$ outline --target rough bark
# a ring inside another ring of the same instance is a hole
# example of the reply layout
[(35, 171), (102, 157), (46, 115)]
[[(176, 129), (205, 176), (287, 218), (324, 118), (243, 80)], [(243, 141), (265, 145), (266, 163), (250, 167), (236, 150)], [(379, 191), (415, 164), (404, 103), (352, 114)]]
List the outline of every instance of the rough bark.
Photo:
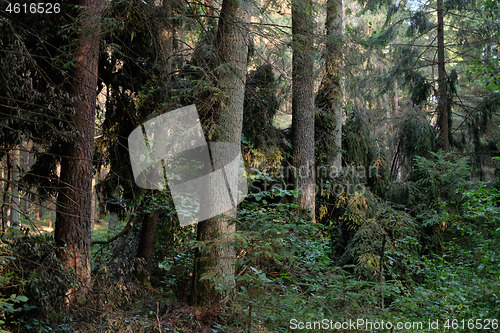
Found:
[(295, 186), (301, 193), (297, 200), (301, 208), (308, 210), (314, 218), (315, 204), (314, 146), (314, 44), (313, 40), (314, 22), (312, 14), (312, 0), (299, 1), (295, 0), (292, 3), (292, 22), (293, 48), (292, 71), (292, 146), (293, 165), (296, 169)]
[(438, 118), (440, 133), (441, 148), (447, 152), (449, 149), (449, 132), (448, 119), (447, 94), (447, 84), (445, 67), (444, 32), (443, 11), (442, 0), (437, 0), (437, 18), (438, 24), (437, 31), (438, 53)]
[(103, 4), (100, 0), (80, 0), (81, 11), (78, 22), (80, 29), (74, 56), (74, 65), (71, 78), (70, 93), (74, 98), (74, 114), (69, 116), (69, 122), (79, 133), (79, 138), (71, 142), (63, 143), (60, 179), (61, 186), (58, 193), (55, 229), (55, 236), (56, 244), (62, 247), (59, 256), (66, 269), (74, 271), (78, 280), (83, 288), (78, 296), (76, 286), (67, 292), (70, 303), (76, 303), (91, 285), (90, 254), (90, 245), (92, 174), (93, 170), (92, 165), (94, 138), (94, 126), (99, 46), (100, 20)]
[[(247, 67), (248, 45), (248, 24), (250, 20), (251, 0), (224, 0), (220, 14), (216, 45), (217, 54), (220, 67), (217, 72), (218, 80), (218, 88), (225, 93), (214, 110), (214, 120), (218, 130), (211, 141), (230, 142), (240, 145), (242, 128), (244, 96)], [(229, 218), (217, 217), (203, 221), (198, 224), (198, 240), (205, 243), (208, 247), (207, 251), (198, 250), (196, 254), (192, 293), (192, 302), (199, 306), (223, 304), (232, 297), (234, 291), (235, 259), (235, 253), (230, 244), (236, 226), (228, 221), (236, 216), (236, 208), (223, 213)], [(225, 286), (224, 290), (215, 290), (214, 279)], [(212, 279), (202, 279), (208, 276), (215, 277)]]

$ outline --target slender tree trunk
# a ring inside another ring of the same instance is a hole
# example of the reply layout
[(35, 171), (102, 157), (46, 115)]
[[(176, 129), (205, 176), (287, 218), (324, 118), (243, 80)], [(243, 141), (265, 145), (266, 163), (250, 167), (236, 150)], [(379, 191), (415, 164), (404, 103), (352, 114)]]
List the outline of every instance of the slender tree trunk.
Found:
[(6, 163), (6, 168), (7, 173), (5, 189), (3, 205), (4, 205), (6, 221), (6, 228), (11, 226), (10, 220), (11, 216), (11, 206), (13, 186), (12, 184), (13, 166), (13, 156), (11, 150), (7, 149), (6, 159), (7, 165)]
[(12, 178), (11, 193), (10, 216), (10, 226), (13, 228), (19, 228), (20, 208), (20, 196), (18, 184), (19, 182), (19, 169), (21, 165), (20, 160), (20, 150), (16, 147), (11, 151), (12, 157)]
[(173, 24), (169, 21), (172, 17), (172, 0), (164, 0), (163, 4), (164, 14), (167, 19), (167, 24), (165, 28), (160, 33), (160, 58), (161, 64), (164, 68), (163, 79), (165, 87), (166, 96), (170, 96), (171, 84), (171, 77), (173, 58), (173, 47), (174, 29)]
[(399, 102), (398, 87), (398, 83), (397, 79), (394, 83), (394, 97), (393, 114), (395, 116), (397, 116), (399, 112)]
[(443, 150), (448, 151), (449, 149), (449, 128), (448, 119), (447, 94), (447, 87), (445, 65), (445, 59), (444, 30), (443, 13), (442, 0), (437, 0), (437, 18), (438, 24), (437, 31), (438, 53), (438, 115), (440, 132), (441, 146)]
[[(214, 110), (214, 119), (218, 129), (212, 141), (229, 142), (240, 145), (242, 128), (244, 95), (247, 70), (248, 42), (248, 25), (250, 21), (251, 1), (247, 0), (224, 0), (221, 11), (216, 42), (216, 48), (220, 64), (228, 64), (227, 68), (218, 71), (218, 88), (225, 93)], [(206, 252), (201, 250), (196, 253), (193, 281), (192, 303), (198, 306), (223, 304), (234, 295), (235, 253), (230, 244), (235, 230), (235, 225), (229, 222), (230, 218), (236, 218), (236, 208), (223, 213), (229, 218), (219, 217), (212, 218), (198, 223), (198, 240), (206, 243), (209, 248)], [(216, 289), (213, 279), (202, 279), (208, 276), (214, 276), (218, 283), (222, 283), (226, 288), (222, 291)]]
[(99, 186), (101, 183), (103, 179), (105, 179), (104, 171), (100, 170), (97, 175), (97, 179), (98, 197), (99, 219), (104, 221), (105, 217), (105, 212), (103, 203), (104, 199), (104, 195), (103, 191), (102, 186)]
[(1, 186), (0, 190), (1, 190), (0, 194), (2, 199), (1, 204), (0, 210), (2, 221), (2, 230), (6, 230), (8, 226), (7, 219), (8, 219), (6, 209), (7, 206), (6, 202), (8, 198), (9, 177), (8, 166), (8, 152), (5, 156), (0, 159), (1, 165), (1, 177), (2, 181), (0, 182)]
[[(30, 152), (33, 144), (28, 141), (26, 141), (24, 146), (23, 149), (21, 158), (24, 171), (24, 172), (28, 172), (30, 169), (31, 165)], [(23, 192), (22, 201), (22, 212), (27, 215), (31, 217), (31, 205), (32, 199), (30, 194), (27, 190)]]
[(45, 209), (43, 199), (39, 196), (38, 195), (37, 200), (38, 202), (36, 208), (36, 219), (40, 221), (42, 220), (45, 214)]
[(313, 217), (315, 213), (315, 186), (314, 163), (314, 44), (313, 40), (314, 20), (312, 15), (313, 5), (312, 0), (292, 0), (292, 19), (293, 49), (292, 72), (293, 87), (292, 98), (292, 148), (293, 164), (296, 169), (295, 186), (302, 195), (297, 199), (301, 208), (308, 210)]
[[(395, 80), (394, 84), (394, 88), (393, 109), (392, 116), (393, 118), (390, 123), (392, 128), (390, 129), (391, 133), (394, 133), (394, 124), (399, 114), (399, 103), (398, 82), (399, 81)], [(393, 153), (391, 158), (394, 164), (391, 168), (391, 170), (395, 170), (395, 172), (390, 174), (397, 180), (401, 180), (402, 176), (400, 165), (400, 159), (394, 157), (397, 153), (397, 146), (394, 141), (392, 144), (393, 150), (392, 148)]]
[(49, 229), (52, 229), (54, 221), (55, 221), (54, 214), (56, 210), (56, 206), (55, 201), (57, 199), (50, 197), (48, 203), (47, 208), (49, 211)]
[(95, 177), (92, 177), (91, 186), (91, 224), (90, 228), (91, 234), (94, 230), (96, 221), (96, 203), (95, 184)]
[(328, 88), (327, 94), (329, 105), (329, 112), (332, 114), (335, 121), (334, 128), (332, 135), (334, 139), (335, 149), (334, 156), (332, 160), (334, 167), (338, 173), (342, 167), (341, 143), (342, 139), (342, 131), (344, 102), (343, 71), (344, 64), (343, 57), (343, 37), (345, 28), (344, 17), (344, 0), (328, 0), (327, 5), (327, 17), (326, 21), (327, 39), (326, 47), (327, 51), (325, 84)]
[[(100, 20), (103, 7), (101, 0), (80, 0), (81, 12), (79, 19), (80, 33), (78, 37), (74, 59), (75, 66), (72, 72), (72, 80), (69, 93), (75, 98), (73, 105), (75, 112), (69, 119), (70, 123), (81, 135), (73, 142), (64, 143), (62, 150), (61, 170), (60, 179), (61, 187), (58, 194), (55, 230), (56, 245), (63, 247), (59, 255), (66, 269), (74, 271), (83, 288), (83, 294), (91, 285), (90, 254), (90, 243), (92, 176), (93, 169), (92, 165), (93, 151), (97, 77), (99, 50)], [(68, 291), (69, 302), (73, 304), (80, 301), (75, 288)]]

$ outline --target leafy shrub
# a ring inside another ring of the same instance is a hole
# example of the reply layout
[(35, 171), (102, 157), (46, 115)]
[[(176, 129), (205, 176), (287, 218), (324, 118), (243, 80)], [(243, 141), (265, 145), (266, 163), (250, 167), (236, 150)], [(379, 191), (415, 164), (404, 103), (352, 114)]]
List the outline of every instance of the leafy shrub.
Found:
[(2, 289), (0, 297), (11, 297), (12, 294), (25, 296), (21, 298), (17, 297), (17, 301), (26, 302), (21, 311), (12, 311), (18, 313), (8, 318), (10, 322), (24, 318), (29, 319), (34, 317), (56, 323), (64, 314), (63, 308), (65, 301), (66, 293), (70, 287), (75, 285), (76, 281), (73, 275), (64, 270), (62, 265), (56, 256), (57, 247), (50, 235), (44, 234), (33, 236), (25, 236), (15, 239), (12, 244), (1, 249), (0, 275), (4, 277)]
[[(237, 259), (237, 298), (231, 305), (236, 317), (235, 324), (237, 332), (243, 329), (250, 330), (259, 327), (264, 327), (273, 332), (289, 332), (290, 318), (300, 318), (300, 320), (343, 319), (348, 313), (354, 316), (368, 315), (380, 298), (381, 289), (375, 282), (361, 281), (342, 268), (335, 265), (331, 257), (327, 228), (318, 223), (312, 223), (309, 217), (299, 214), (299, 208), (295, 203), (281, 202), (275, 203), (273, 197), (277, 195), (276, 190), (255, 193), (260, 198), (254, 202), (250, 200), (243, 203), (238, 216), (236, 239)], [(294, 191), (279, 190), (280, 194), (290, 198), (298, 194)], [(389, 294), (393, 293), (395, 286), (388, 282), (382, 289)]]

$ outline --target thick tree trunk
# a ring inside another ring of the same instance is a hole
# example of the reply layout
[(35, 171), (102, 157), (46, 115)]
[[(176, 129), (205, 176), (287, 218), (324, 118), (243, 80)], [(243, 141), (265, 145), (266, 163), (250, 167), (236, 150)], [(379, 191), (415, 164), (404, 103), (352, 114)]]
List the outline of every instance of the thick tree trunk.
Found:
[(297, 200), (301, 208), (308, 210), (313, 217), (315, 213), (315, 186), (314, 163), (314, 44), (313, 40), (314, 20), (312, 15), (313, 7), (312, 0), (292, 0), (293, 63), (292, 68), (293, 91), (292, 96), (292, 149), (293, 164), (296, 169), (295, 186), (301, 194)]
[(438, 115), (440, 132), (441, 148), (447, 152), (449, 149), (449, 129), (447, 99), (447, 84), (445, 66), (444, 26), (442, 0), (437, 0), (437, 18), (438, 24), (437, 31), (438, 53)]
[[(58, 254), (66, 269), (74, 271), (83, 288), (83, 294), (91, 285), (90, 254), (90, 243), (92, 176), (93, 170), (92, 165), (94, 138), (94, 126), (99, 48), (100, 20), (103, 4), (100, 0), (80, 0), (81, 12), (79, 17), (80, 33), (78, 37), (74, 59), (75, 66), (72, 72), (72, 82), (70, 88), (70, 93), (75, 99), (73, 105), (75, 112), (70, 118), (70, 123), (80, 134), (79, 139), (64, 144), (62, 150), (61, 170), (60, 179), (61, 187), (58, 194), (55, 230), (56, 244), (64, 248)], [(79, 301), (76, 288), (72, 288), (68, 293), (70, 304)]]
[(153, 260), (154, 248), (155, 245), (159, 219), (159, 211), (156, 211), (145, 214), (142, 224), (141, 233), (136, 256), (138, 258), (142, 258), (145, 260), (146, 266), (137, 267), (137, 277), (140, 282), (144, 284), (149, 282), (150, 271), (152, 264)]
[[(219, 102), (214, 111), (214, 119), (218, 129), (211, 141), (230, 142), (240, 145), (242, 128), (244, 95), (247, 70), (248, 42), (248, 24), (250, 20), (251, 0), (223, 0), (219, 23), (216, 46), (220, 65), (227, 63), (228, 67), (218, 71), (218, 88), (224, 92), (224, 96)], [(198, 240), (209, 246), (207, 251), (197, 251), (195, 262), (193, 281), (192, 302), (198, 306), (223, 304), (233, 296), (235, 283), (234, 279), (235, 271), (235, 251), (230, 245), (236, 226), (228, 221), (236, 216), (236, 208), (223, 213), (229, 218), (219, 217), (211, 218), (198, 224)], [(202, 279), (208, 276), (214, 277), (217, 281), (225, 286), (224, 290), (216, 290), (213, 279)]]

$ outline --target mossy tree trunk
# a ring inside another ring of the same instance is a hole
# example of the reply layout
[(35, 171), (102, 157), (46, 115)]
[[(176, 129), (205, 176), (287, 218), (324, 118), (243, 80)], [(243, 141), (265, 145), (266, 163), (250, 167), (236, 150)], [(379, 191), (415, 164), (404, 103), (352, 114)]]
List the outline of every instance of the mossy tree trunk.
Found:
[[(251, 0), (223, 0), (216, 41), (216, 47), (219, 66), (217, 70), (218, 87), (223, 93), (214, 109), (213, 118), (217, 131), (210, 141), (229, 142), (241, 145), (244, 97), (247, 69), (248, 44), (249, 42), (248, 25), (250, 21)], [(236, 217), (236, 208), (226, 212), (221, 216), (208, 219), (199, 223), (197, 239), (207, 245), (205, 250), (199, 249), (196, 254), (191, 300), (194, 305), (201, 306), (213, 305), (212, 306), (222, 305), (233, 296), (235, 284), (235, 252), (231, 245), (235, 225), (231, 223), (231, 219)], [(216, 288), (219, 283), (223, 288)], [(217, 198), (216, 192), (212, 197)]]
[(328, 0), (327, 5), (326, 32), (326, 38), (325, 71), (316, 100), (316, 104), (322, 111), (319, 118), (322, 123), (323, 132), (316, 131), (316, 144), (322, 145), (322, 147), (318, 147), (325, 156), (321, 162), (332, 165), (336, 172), (340, 172), (342, 160), (341, 148), (344, 100), (343, 69), (343, 55), (344, 15), (344, 0)]

